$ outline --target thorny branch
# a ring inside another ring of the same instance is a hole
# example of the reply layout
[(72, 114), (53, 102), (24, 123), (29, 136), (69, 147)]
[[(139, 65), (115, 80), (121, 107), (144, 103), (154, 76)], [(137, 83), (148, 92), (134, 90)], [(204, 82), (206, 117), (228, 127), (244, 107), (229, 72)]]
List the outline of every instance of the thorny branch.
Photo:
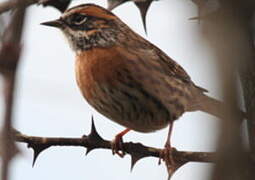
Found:
[[(78, 146), (87, 148), (86, 154), (95, 149), (111, 149), (112, 145), (111, 146), (111, 141), (105, 140), (97, 133), (93, 120), (92, 119), (92, 124), (91, 131), (89, 135), (85, 135), (80, 138), (66, 138), (54, 137), (56, 138), (50, 137), (42, 137), (28, 136), (23, 134), (19, 132), (14, 132), (14, 137), (15, 141), (25, 143), (33, 149), (34, 153), (33, 166), (39, 154), (43, 151), (52, 146)], [(133, 168), (137, 161), (143, 158), (148, 157), (155, 157), (159, 158), (162, 150), (157, 148), (145, 146), (140, 143), (126, 142), (128, 143), (123, 143), (123, 151), (131, 156), (131, 169)], [(183, 165), (189, 162), (213, 162), (214, 160), (215, 153), (211, 152), (200, 152), (178, 151), (173, 148), (173, 157), (177, 165), (176, 170)]]

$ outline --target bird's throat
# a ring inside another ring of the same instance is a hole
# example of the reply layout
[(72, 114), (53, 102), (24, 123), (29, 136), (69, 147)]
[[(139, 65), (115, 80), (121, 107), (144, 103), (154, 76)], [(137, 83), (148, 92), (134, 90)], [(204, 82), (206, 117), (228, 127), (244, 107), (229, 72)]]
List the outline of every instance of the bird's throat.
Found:
[(115, 33), (109, 29), (105, 29), (103, 30), (102, 29), (98, 30), (81, 31), (65, 32), (64, 30), (64, 33), (67, 38), (72, 49), (76, 52), (78, 52), (92, 49), (93, 48), (107, 48), (112, 46), (117, 43), (116, 42), (117, 38), (116, 33)]

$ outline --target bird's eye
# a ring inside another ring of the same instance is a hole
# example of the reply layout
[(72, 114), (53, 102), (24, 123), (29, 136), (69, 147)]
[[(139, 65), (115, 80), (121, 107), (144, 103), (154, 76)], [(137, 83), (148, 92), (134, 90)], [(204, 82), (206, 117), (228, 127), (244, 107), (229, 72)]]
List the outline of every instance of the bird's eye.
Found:
[(72, 19), (72, 23), (76, 25), (80, 25), (84, 23), (87, 19), (87, 16), (78, 14), (79, 15), (75, 15)]

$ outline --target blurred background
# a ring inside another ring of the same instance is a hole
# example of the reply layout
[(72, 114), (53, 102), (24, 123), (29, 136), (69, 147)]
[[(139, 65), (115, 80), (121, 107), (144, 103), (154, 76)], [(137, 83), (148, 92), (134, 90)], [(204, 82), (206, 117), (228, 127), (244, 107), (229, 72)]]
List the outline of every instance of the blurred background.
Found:
[[(124, 128), (110, 121), (95, 111), (83, 98), (76, 84), (74, 73), (74, 54), (69, 47), (61, 32), (57, 29), (41, 26), (40, 23), (58, 18), (61, 14), (53, 8), (44, 8), (33, 5), (28, 8), (24, 33), (23, 43), (24, 49), (18, 73), (18, 84), (16, 94), (14, 127), (26, 135), (58, 137), (80, 137), (84, 134), (88, 134), (91, 126), (91, 118), (93, 114), (98, 132), (104, 138), (110, 140)], [(156, 45), (182, 66), (188, 73), (196, 84), (209, 90), (210, 96), (220, 99), (217, 71), (213, 62), (214, 58), (200, 34), (198, 21), (188, 19), (197, 16), (197, 8), (191, 1), (181, 0), (162, 0), (152, 3), (147, 16), (147, 36), (145, 35), (139, 11), (133, 4), (128, 2), (116, 8), (113, 12), (118, 16), (136, 32)], [(21, 151), (12, 162), (11, 175), (11, 180), (30, 179), (43, 180), (47, 179), (76, 180), (92, 179), (131, 180), (145, 179), (150, 180), (167, 178), (167, 172), (163, 164), (158, 167), (158, 158), (145, 158), (138, 162), (130, 174), (130, 156), (126, 156), (122, 159), (117, 156), (112, 156), (111, 150), (95, 150), (85, 157), (85, 149), (77, 147), (54, 147), (43, 152), (39, 157), (34, 167), (32, 169), (32, 150), (27, 148), (25, 144), (17, 144)], [(172, 138), (172, 145), (179, 150), (190, 151), (215, 151), (218, 128), (217, 130), (218, 120), (211, 116), (201, 112), (186, 113), (175, 123)], [(213, 166), (208, 163), (188, 163), (174, 174), (173, 179), (183, 180), (190, 179), (204, 180), (209, 176)], [(167, 134), (167, 129), (148, 134), (138, 133), (133, 131), (124, 136), (124, 141), (140, 142), (145, 145), (162, 148), (165, 142)], [(71, 6), (85, 3), (94, 3), (107, 8), (106, 0), (73, 0)], [(3, 116), (3, 105), (0, 101), (0, 115)]]

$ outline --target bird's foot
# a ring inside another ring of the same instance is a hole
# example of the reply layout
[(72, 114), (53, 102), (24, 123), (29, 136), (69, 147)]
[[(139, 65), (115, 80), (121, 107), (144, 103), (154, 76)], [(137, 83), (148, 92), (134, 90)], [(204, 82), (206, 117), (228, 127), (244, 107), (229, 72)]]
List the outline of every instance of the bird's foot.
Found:
[(123, 135), (119, 134), (118, 135), (117, 134), (111, 144), (112, 153), (113, 155), (116, 154), (122, 158), (123, 156), (124, 158), (125, 152), (123, 150), (123, 141), (122, 136)]
[(166, 162), (164, 163), (171, 165), (171, 164), (174, 165), (174, 160), (173, 155), (172, 151), (173, 153), (174, 148), (173, 148), (168, 144), (166, 144), (164, 148), (160, 153), (159, 162), (160, 165), (162, 160)]
[(164, 161), (169, 175), (168, 179), (170, 179), (176, 170), (177, 168), (178, 170), (178, 164), (176, 164), (176, 163), (173, 156), (173, 152), (177, 150), (176, 149), (167, 144), (166, 144), (164, 149), (160, 152), (159, 163), (160, 165), (162, 160)]
[(111, 146), (113, 155), (116, 154), (120, 156), (120, 157), (124, 157), (125, 153), (123, 149), (123, 141), (122, 137), (130, 131), (130, 129), (128, 128), (126, 129), (115, 136), (115, 139), (112, 141)]

